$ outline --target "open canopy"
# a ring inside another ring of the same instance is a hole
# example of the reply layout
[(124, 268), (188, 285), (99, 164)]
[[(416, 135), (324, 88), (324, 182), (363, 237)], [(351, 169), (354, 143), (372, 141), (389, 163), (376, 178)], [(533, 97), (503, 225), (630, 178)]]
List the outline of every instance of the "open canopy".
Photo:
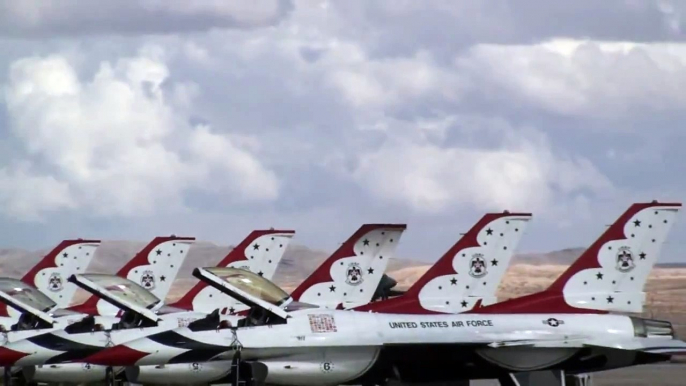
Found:
[(2, 292), (8, 296), (14, 298), (15, 300), (42, 312), (47, 312), (53, 309), (57, 304), (47, 296), (34, 287), (24, 283), (21, 280), (9, 278), (0, 278), (0, 292)]
[(286, 318), (287, 314), (282, 308), (291, 301), (290, 295), (275, 284), (261, 276), (246, 270), (236, 268), (224, 267), (209, 267), (205, 268), (197, 268), (193, 271), (193, 275), (232, 297), (251, 307), (259, 307), (282, 318)]
[(77, 275), (72, 275), (68, 280), (87, 291), (103, 299), (119, 308), (132, 311), (152, 321), (156, 321), (157, 317), (152, 310), (158, 305), (161, 305), (161, 301), (152, 293), (131, 280), (114, 275), (102, 274), (81, 274)]
[(280, 306), (291, 296), (282, 289), (272, 282), (259, 275), (246, 270), (227, 267), (212, 267), (203, 269), (223, 280), (227, 283), (257, 298), (276, 306)]
[(102, 274), (82, 274), (80, 276), (89, 280), (103, 290), (105, 290), (113, 297), (120, 300), (125, 300), (134, 304), (137, 306), (149, 309), (151, 309), (161, 301), (153, 293), (131, 280), (114, 275)]

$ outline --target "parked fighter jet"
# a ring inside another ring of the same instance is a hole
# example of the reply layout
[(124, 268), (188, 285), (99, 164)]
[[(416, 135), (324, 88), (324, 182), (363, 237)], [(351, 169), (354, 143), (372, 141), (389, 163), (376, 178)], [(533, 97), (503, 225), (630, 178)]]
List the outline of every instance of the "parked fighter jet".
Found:
[[(346, 313), (308, 309), (289, 311), (286, 307), (292, 300), (270, 283), (232, 271), (211, 269), (197, 269), (193, 274), (214, 283), (252, 307), (248, 317), (240, 322), (237, 329), (216, 331), (211, 325), (195, 325), (150, 336), (102, 351), (85, 360), (89, 362), (111, 365), (141, 365), (198, 362), (211, 359), (232, 359), (235, 365), (231, 374), (232, 382), (254, 375), (259, 380), (277, 384), (381, 383), (392, 376), (406, 382), (450, 381), (467, 378), (492, 378), (499, 375), (543, 369), (575, 371), (592, 371), (665, 360), (674, 352), (686, 352), (686, 343), (676, 339), (670, 322), (604, 314), (609, 310), (640, 310), (643, 300), (642, 287), (681, 204), (655, 203), (634, 205), (546, 292), (531, 297), (529, 302), (515, 300), (473, 310), (474, 314), (455, 316), (433, 316), (372, 314), (350, 311)], [(591, 285), (591, 279), (608, 283)], [(612, 305), (615, 298), (622, 299), (622, 304)], [(516, 313), (498, 312), (499, 307)], [(134, 375), (138, 368), (127, 369)]]
[[(193, 274), (220, 284), (225, 291), (251, 307), (248, 317), (238, 322), (237, 328), (219, 329), (210, 323), (192, 323), (185, 327), (160, 333), (101, 351), (84, 360), (90, 364), (135, 366), (171, 363), (188, 363), (208, 361), (212, 359), (231, 359), (234, 365), (229, 381), (234, 384), (240, 381), (286, 385), (357, 384), (380, 384), (394, 376), (404, 382), (452, 381), (475, 376), (474, 371), (490, 372), (489, 378), (500, 372), (512, 371), (506, 366), (535, 364), (546, 368), (539, 356), (571, 358), (582, 352), (602, 353), (617, 361), (632, 353), (641, 353), (641, 360), (630, 365), (668, 359), (665, 353), (686, 351), (686, 343), (675, 338), (670, 323), (619, 315), (579, 314), (465, 314), (449, 315), (386, 314), (350, 311), (327, 310), (299, 305), (296, 310), (288, 310), (293, 298), (276, 286), (255, 274), (230, 268), (200, 268)], [(559, 363), (549, 361), (547, 368), (555, 368)]]
[[(99, 302), (97, 298), (92, 297), (83, 304), (69, 308), (62, 308), (39, 293), (26, 286), (10, 286), (11, 279), (4, 279), (4, 285), (0, 290), (0, 299), (3, 309), (7, 310), (6, 314), (17, 316), (6, 319), (10, 324), (12, 320), (18, 321), (12, 325), (11, 331), (3, 331), (2, 342), (5, 344), (47, 332), (56, 329), (61, 329), (90, 315), (97, 315), (87, 320), (93, 325), (110, 327), (119, 320), (114, 316), (120, 310)], [(194, 238), (170, 237), (157, 237), (142, 250), (120, 270), (118, 274), (138, 280), (143, 286), (156, 293), (166, 296)], [(59, 262), (53, 257), (54, 262), (76, 271), (86, 269), (80, 261), (91, 259), (97, 242), (86, 245), (77, 243), (68, 243), (68, 250), (61, 251), (61, 258)], [(5, 367), (4, 376), (5, 384), (9, 384), (12, 376), (19, 368)], [(50, 273), (49, 260), (46, 256), (46, 269), (37, 270), (42, 276)], [(76, 287), (70, 284), (72, 297)]]
[[(5, 324), (12, 324), (12, 328), (5, 328), (3, 340), (5, 343), (58, 328), (62, 328), (89, 315), (113, 316), (118, 312), (116, 308), (98, 304), (98, 298), (91, 297), (85, 303), (65, 309), (29, 284), (20, 285), (16, 279), (3, 278), (0, 287), (0, 310), (5, 310)], [(182, 263), (194, 238), (180, 238), (173, 237), (157, 237), (132, 259), (117, 274), (121, 276), (130, 276), (152, 291), (166, 295), (178, 271), (174, 266)], [(27, 277), (42, 287), (53, 285), (57, 286), (57, 279), (62, 280), (61, 273), (85, 270), (84, 262), (89, 262), (100, 241), (69, 240), (64, 242), (49, 254), (25, 276), (24, 282), (28, 281)], [(76, 286), (71, 283), (63, 296), (73, 296)], [(118, 319), (100, 318), (100, 322), (108, 326)], [(163, 284), (156, 286), (156, 276)], [(60, 252), (59, 258), (55, 253), (58, 248)], [(60, 264), (59, 269), (51, 265)], [(49, 275), (54, 278), (43, 279)], [(175, 247), (173, 254), (170, 247)], [(162, 255), (166, 250), (167, 256)]]
[[(358, 310), (394, 310), (393, 305), (402, 304), (406, 306), (413, 302), (418, 306), (412, 309), (419, 313), (446, 312), (461, 312), (469, 309), (462, 306), (462, 302), (468, 301), (470, 306), (481, 301), (488, 303), (495, 301), (495, 292), (509, 264), (514, 251), (530, 219), (530, 214), (511, 214), (507, 212), (487, 214), (459, 239), (457, 243), (423, 275), (415, 285), (403, 295), (397, 298), (374, 302), (353, 309)], [(161, 366), (141, 366), (127, 372), (127, 380), (131, 382), (150, 384), (203, 384), (221, 381), (231, 370), (231, 361), (214, 361), (205, 363), (195, 362), (184, 364), (169, 364)], [(452, 284), (444, 287), (436, 281), (443, 280), (456, 281), (459, 276), (461, 285), (455, 290)], [(361, 270), (360, 280), (370, 280), (363, 275), (375, 272), (373, 267), (367, 271)], [(492, 242), (483, 239), (491, 234), (495, 235)], [(471, 282), (479, 285), (470, 291)], [(324, 262), (323, 266), (336, 266), (335, 260), (332, 265)], [(333, 303), (330, 298), (324, 305)], [(484, 245), (475, 244), (479, 239)], [(483, 261), (489, 265), (477, 265)], [(452, 303), (459, 307), (449, 307)], [(366, 238), (357, 237), (364, 242)], [(487, 285), (483, 285), (483, 281), (488, 281)], [(467, 271), (471, 275), (463, 275)], [(460, 277), (459, 272), (464, 272)], [(388, 242), (393, 238), (389, 237)]]
[[(0, 361), (5, 365), (13, 364), (26, 367), (25, 376), (31, 381), (65, 379), (67, 374), (78, 378), (80, 382), (91, 382), (104, 379), (111, 374), (105, 367), (89, 365), (85, 370), (80, 365), (62, 364), (48, 370), (34, 367), (45, 363), (54, 364), (85, 357), (99, 349), (143, 336), (147, 333), (151, 334), (178, 326), (166, 322), (177, 318), (179, 325), (187, 324), (207, 314), (181, 312), (170, 307), (160, 308), (161, 304), (145, 306), (139, 302), (122, 302), (114, 284), (107, 286), (100, 284), (117, 279), (103, 275), (77, 275), (69, 279), (77, 285), (117, 307), (125, 310), (121, 322), (111, 331), (95, 331), (93, 322), (81, 323), (62, 330), (48, 332), (43, 335), (33, 336), (0, 350)], [(323, 306), (348, 303), (352, 304), (365, 298), (370, 299), (383, 272), (364, 278), (358, 274), (356, 278), (351, 279), (351, 270), (338, 267), (373, 269), (377, 267), (384, 268), (387, 262), (378, 263), (373, 260), (387, 260), (391, 257), (406, 225), (365, 224), (328, 259), (322, 265), (306, 282), (312, 287), (330, 284), (327, 290), (340, 285), (339, 294), (321, 297)], [(215, 311), (207, 317), (210, 322), (216, 324), (228, 319), (234, 323), (238, 322), (237, 309), (232, 309), (227, 314), (225, 306), (222, 313)], [(266, 250), (285, 249), (285, 241), (270, 236), (268, 242), (264, 244)], [(360, 290), (358, 296), (345, 288), (358, 286)], [(146, 304), (153, 304), (154, 296), (146, 295)], [(299, 287), (305, 293), (311, 288), (306, 285)], [(209, 297), (212, 292), (208, 288), (203, 290)], [(164, 315), (159, 321), (154, 318), (157, 314)], [(248, 243), (254, 252), (256, 243)], [(191, 290), (194, 297), (201, 291)], [(126, 328), (136, 327), (135, 332)], [(157, 369), (148, 369), (153, 373)]]
[[(233, 299), (199, 281), (177, 304), (182, 307), (167, 306), (149, 289), (151, 281), (141, 278), (140, 285), (121, 276), (124, 271), (135, 278), (143, 257), (152, 256), (153, 268), (145, 276), (162, 279), (165, 275), (175, 275), (166, 280), (172, 281), (183, 261), (178, 258), (183, 255), (165, 251), (158, 237), (121, 270), (119, 276), (109, 275), (88, 275), (80, 285), (92, 294), (90, 304), (96, 304), (99, 310), (115, 309), (124, 311), (120, 318), (112, 318), (104, 323), (101, 317), (83, 319), (84, 314), (78, 314), (58, 331), (67, 335), (67, 340), (60, 335), (42, 334), (47, 330), (34, 330), (21, 335), (29, 339), (21, 344), (31, 344), (35, 342), (58, 350), (46, 350), (39, 346), (28, 358), (24, 355), (15, 355), (13, 351), (5, 351), (14, 358), (4, 357), (4, 365), (14, 364), (23, 365), (25, 378), (34, 382), (71, 382), (77, 380), (81, 382), (90, 382), (104, 379), (106, 368), (97, 366), (84, 367), (79, 364), (63, 364), (36, 368), (55, 356), (54, 364), (73, 357), (64, 357), (66, 352), (95, 352), (98, 348), (117, 343), (125, 329), (136, 327), (152, 312), (159, 316), (159, 321), (155, 321), (155, 331), (176, 327), (195, 319), (205, 317), (209, 299)], [(243, 269), (254, 269), (270, 279), (295, 231), (272, 230), (255, 230), (235, 248), (220, 262), (218, 266), (237, 266)], [(85, 342), (68, 339), (85, 335), (91, 338)], [(175, 240), (168, 245), (173, 248), (184, 244)], [(113, 339), (109, 332), (110, 326), (117, 331)], [(160, 267), (168, 266), (168, 270), (158, 271)], [(34, 315), (35, 310), (24, 315)], [(158, 261), (166, 263), (156, 265)], [(83, 309), (95, 309), (91, 306)]]

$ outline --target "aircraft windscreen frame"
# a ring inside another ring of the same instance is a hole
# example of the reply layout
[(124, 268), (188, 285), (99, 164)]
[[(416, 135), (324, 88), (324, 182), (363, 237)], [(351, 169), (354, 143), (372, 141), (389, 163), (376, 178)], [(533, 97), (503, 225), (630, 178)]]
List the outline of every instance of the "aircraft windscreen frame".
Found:
[(81, 274), (80, 276), (92, 282), (103, 289), (116, 298), (134, 303), (136, 305), (144, 308), (151, 309), (161, 301), (151, 292), (131, 280), (114, 275), (91, 273), (87, 274)]
[(290, 295), (277, 285), (265, 278), (257, 274), (243, 269), (228, 267), (211, 267), (203, 269), (216, 276), (224, 281), (228, 284), (252, 296), (275, 306), (279, 306), (289, 299)]
[(25, 283), (18, 279), (8, 278), (0, 278), (0, 291), (17, 300), (27, 305), (43, 312), (46, 312), (54, 308), (57, 304), (50, 298), (41, 292), (36, 288)]

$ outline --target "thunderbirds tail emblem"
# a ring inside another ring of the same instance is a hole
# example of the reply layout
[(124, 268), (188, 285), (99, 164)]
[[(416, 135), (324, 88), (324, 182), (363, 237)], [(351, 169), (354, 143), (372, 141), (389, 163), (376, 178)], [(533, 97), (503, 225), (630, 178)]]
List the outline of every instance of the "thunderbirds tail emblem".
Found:
[(634, 269), (635, 265), (633, 255), (629, 247), (621, 247), (618, 252), (617, 255), (616, 269), (622, 272), (628, 272)]
[(60, 274), (58, 273), (52, 273), (49, 279), (49, 287), (50, 291), (57, 292), (61, 291), (63, 288), (63, 282)]
[(155, 288), (155, 281), (154, 272), (151, 270), (147, 270), (145, 271), (144, 271), (141, 277), (141, 286), (145, 288), (146, 289), (151, 290)]
[(348, 267), (346, 273), (346, 283), (353, 285), (358, 285), (363, 282), (362, 271), (358, 263), (351, 263)]
[(477, 253), (472, 256), (470, 263), (470, 268), (469, 275), (473, 277), (478, 278), (487, 275), (487, 266), (483, 256), (483, 254)]

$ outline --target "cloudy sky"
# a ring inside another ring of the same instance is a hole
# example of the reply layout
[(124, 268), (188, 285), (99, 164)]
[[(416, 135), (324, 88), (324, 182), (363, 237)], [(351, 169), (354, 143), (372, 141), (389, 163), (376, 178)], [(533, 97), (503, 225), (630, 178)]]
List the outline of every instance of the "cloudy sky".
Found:
[[(231, 2), (216, 0), (24, 1), (0, 0), (0, 246), (42, 249), (70, 236), (144, 240), (158, 234), (184, 234), (223, 244), (235, 243), (254, 227), (296, 228), (298, 243), (331, 250), (363, 222), (408, 222), (399, 254), (417, 259), (434, 260), (485, 211), (532, 211), (535, 217), (519, 250), (542, 251), (587, 245), (634, 200), (682, 200), (686, 195), (686, 3), (665, 1), (482, 1), (258, 0)], [(663, 260), (679, 260), (686, 228), (684, 219), (674, 227)]]

